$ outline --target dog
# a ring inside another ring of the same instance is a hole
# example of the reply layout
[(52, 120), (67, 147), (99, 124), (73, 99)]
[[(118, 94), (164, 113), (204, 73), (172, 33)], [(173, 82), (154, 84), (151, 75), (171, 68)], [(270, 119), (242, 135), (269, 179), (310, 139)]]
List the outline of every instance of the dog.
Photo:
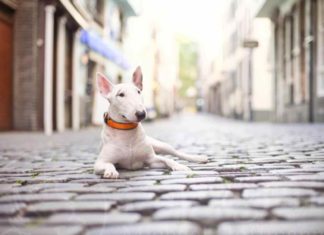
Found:
[(146, 110), (143, 101), (142, 93), (143, 87), (143, 78), (141, 68), (138, 66), (133, 74), (132, 83), (123, 83), (115, 85), (106, 77), (101, 73), (97, 73), (97, 85), (100, 92), (103, 97), (109, 101), (109, 107), (105, 117), (105, 123), (101, 134), (102, 144), (98, 158), (94, 165), (94, 172), (106, 178), (116, 179), (120, 176), (115, 167), (132, 170), (136, 170), (147, 166), (153, 168), (163, 168), (167, 167), (174, 171), (191, 171), (190, 168), (166, 157), (156, 155), (159, 154), (169, 154), (185, 160), (196, 162), (207, 162), (208, 158), (202, 155), (191, 155), (177, 151), (170, 145), (153, 138), (147, 136), (140, 122), (146, 118)]

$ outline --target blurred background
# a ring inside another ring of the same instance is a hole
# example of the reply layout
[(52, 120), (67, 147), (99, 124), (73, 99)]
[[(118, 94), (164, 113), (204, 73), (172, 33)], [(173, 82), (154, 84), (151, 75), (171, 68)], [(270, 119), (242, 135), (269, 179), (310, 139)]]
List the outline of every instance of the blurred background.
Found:
[(249, 121), (290, 122), (324, 122), (324, 0), (122, 0), (0, 0), (0, 131), (14, 130), (43, 131), (47, 134), (101, 124), (103, 112), (107, 110), (108, 104), (97, 92), (95, 77), (97, 71), (104, 72), (114, 83), (129, 82), (136, 66), (141, 65), (144, 76), (144, 97), (148, 113), (148, 120), (169, 117), (178, 112), (207, 112), (226, 117)]

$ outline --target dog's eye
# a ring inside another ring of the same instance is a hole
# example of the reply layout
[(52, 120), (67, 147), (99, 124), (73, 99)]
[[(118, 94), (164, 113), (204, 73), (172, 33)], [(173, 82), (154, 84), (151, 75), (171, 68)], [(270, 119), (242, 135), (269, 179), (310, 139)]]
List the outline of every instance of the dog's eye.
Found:
[(118, 96), (123, 97), (126, 95), (124, 93), (120, 93), (119, 95), (118, 93)]
[(140, 91), (140, 90), (137, 90), (138, 94), (142, 93)]

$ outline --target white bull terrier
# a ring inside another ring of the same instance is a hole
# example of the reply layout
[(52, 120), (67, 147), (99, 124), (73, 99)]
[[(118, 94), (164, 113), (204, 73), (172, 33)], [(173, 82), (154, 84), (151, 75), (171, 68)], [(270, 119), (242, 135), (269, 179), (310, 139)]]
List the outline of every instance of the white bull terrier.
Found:
[(142, 75), (141, 68), (138, 66), (133, 75), (133, 83), (126, 83), (114, 85), (101, 73), (97, 73), (97, 83), (101, 95), (109, 101), (109, 107), (105, 117), (105, 124), (101, 135), (102, 139), (102, 145), (99, 156), (94, 165), (94, 170), (96, 174), (103, 174), (103, 178), (118, 178), (119, 174), (115, 166), (126, 169), (136, 170), (146, 166), (154, 168), (161, 167), (167, 167), (175, 171), (192, 171), (187, 166), (180, 164), (173, 160), (168, 158), (155, 155), (158, 154), (170, 154), (183, 159), (196, 162), (207, 162), (207, 157), (200, 155), (191, 155), (179, 152), (169, 145), (160, 141), (147, 136), (140, 122), (146, 117), (146, 113), (141, 92), (143, 87), (142, 82)]

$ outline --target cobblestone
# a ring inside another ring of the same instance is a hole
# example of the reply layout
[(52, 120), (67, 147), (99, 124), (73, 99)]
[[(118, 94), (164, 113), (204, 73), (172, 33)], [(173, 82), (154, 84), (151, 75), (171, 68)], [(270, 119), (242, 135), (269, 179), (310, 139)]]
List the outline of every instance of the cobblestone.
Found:
[(60, 214), (55, 214), (50, 217), (49, 218), (49, 219), (44, 222), (47, 224), (74, 224), (92, 226), (98, 226), (116, 224), (123, 224), (134, 223), (139, 221), (141, 217), (139, 214), (133, 213), (78, 213), (58, 213)]
[(208, 200), (214, 198), (227, 198), (234, 197), (234, 195), (231, 191), (225, 190), (221, 190), (217, 191), (192, 191), (178, 192), (174, 192), (163, 194), (161, 197), (161, 199), (170, 200), (178, 200), (182, 199), (195, 200), (202, 200), (200, 201)]
[(300, 207), (298, 208), (277, 208), (272, 211), (272, 213), (276, 216), (280, 218), (289, 219), (287, 220), (296, 219), (324, 219), (324, 207)]
[(291, 197), (291, 196), (295, 197), (314, 196), (318, 194), (315, 190), (310, 189), (290, 188), (262, 188), (258, 189), (247, 189), (243, 191), (243, 197), (249, 198), (260, 197), (285, 197), (283, 196)]
[(232, 223), (228, 222), (220, 224), (217, 231), (217, 234), (222, 235), (240, 234), (241, 235), (264, 234), (323, 234), (324, 229), (324, 225), (322, 221), (301, 221), (295, 222), (287, 221), (289, 222), (283, 221), (264, 221), (260, 222), (242, 222)]
[(123, 188), (118, 191), (122, 192), (152, 192), (159, 193), (177, 191), (183, 191), (186, 189), (186, 185), (176, 184), (170, 185), (159, 185), (145, 186), (141, 186), (133, 187)]
[(153, 193), (137, 192), (133, 192), (129, 193), (119, 193), (99, 194), (84, 194), (76, 197), (75, 199), (78, 200), (87, 200), (85, 201), (94, 200), (107, 200), (118, 201), (122, 202), (135, 201), (150, 200), (154, 198), (155, 196), (155, 194)]
[(208, 183), (219, 183), (223, 182), (223, 179), (220, 177), (201, 177), (197, 178), (193, 178), (175, 179), (165, 180), (161, 181), (161, 184), (191, 184)]
[(86, 233), (86, 235), (108, 234), (119, 235), (126, 235), (130, 234), (135, 235), (142, 235), (163, 234), (182, 235), (186, 234), (191, 235), (198, 235), (202, 234), (202, 229), (196, 224), (189, 222), (178, 221), (176, 222), (158, 222), (144, 223), (133, 225), (126, 225), (118, 226), (104, 227), (96, 229), (93, 229)]
[(241, 190), (251, 188), (256, 188), (257, 186), (256, 184), (246, 183), (229, 183), (225, 184), (194, 184), (189, 186), (190, 189), (193, 190), (215, 190), (219, 189), (236, 190)]
[(153, 216), (154, 219), (159, 220), (171, 220), (169, 219), (178, 220), (192, 220), (200, 222), (207, 225), (211, 225), (217, 222), (225, 220), (229, 220), (262, 219), (267, 216), (267, 212), (263, 210), (252, 209), (248, 208), (223, 208), (220, 210), (219, 208), (203, 207), (193, 207), (191, 208), (171, 208), (158, 210)]
[(299, 200), (295, 198), (258, 198), (256, 199), (224, 199), (220, 200), (214, 199), (209, 202), (209, 205), (215, 207), (249, 207), (262, 208), (266, 209), (281, 206), (299, 206), (300, 204)]
[(81, 226), (53, 226), (49, 229), (48, 227), (25, 227), (27, 228), (8, 226), (0, 226), (0, 230), (2, 234), (9, 235), (23, 234), (34, 235), (45, 235), (43, 234), (50, 235), (64, 234), (67, 235), (77, 235), (81, 233), (83, 229)]
[(56, 212), (69, 212), (98, 211), (108, 211), (111, 207), (111, 206), (115, 204), (114, 202), (106, 201), (85, 201), (87, 202), (81, 201), (71, 201), (65, 202), (67, 201), (59, 202), (45, 202), (33, 204), (28, 207), (26, 211), (27, 214), (33, 215), (46, 214)]
[(138, 202), (126, 204), (120, 207), (121, 212), (122, 211), (131, 212), (151, 212), (158, 209), (172, 207), (192, 207), (190, 206), (198, 205), (198, 202), (186, 200), (168, 201), (164, 200), (166, 201), (156, 201), (142, 202)]
[(22, 203), (14, 203), (10, 204), (0, 204), (0, 216), (6, 216), (13, 215), (17, 212), (21, 210), (26, 207), (26, 204)]
[(70, 131), (46, 137), (39, 133), (12, 133), (0, 134), (0, 234), (59, 234), (66, 235), (121, 234), (195, 234), (199, 235), (230, 234), (323, 234), (324, 206), (324, 134), (324, 125), (247, 123), (222, 119), (206, 115), (186, 115), (144, 124), (147, 133), (189, 153), (208, 155), (208, 163), (197, 163), (166, 156), (190, 167), (194, 172), (171, 171), (167, 169), (144, 169), (133, 171), (119, 170), (120, 179), (105, 179), (93, 173), (93, 164), (98, 154), (100, 141), (100, 128), (90, 128), (75, 132)]

